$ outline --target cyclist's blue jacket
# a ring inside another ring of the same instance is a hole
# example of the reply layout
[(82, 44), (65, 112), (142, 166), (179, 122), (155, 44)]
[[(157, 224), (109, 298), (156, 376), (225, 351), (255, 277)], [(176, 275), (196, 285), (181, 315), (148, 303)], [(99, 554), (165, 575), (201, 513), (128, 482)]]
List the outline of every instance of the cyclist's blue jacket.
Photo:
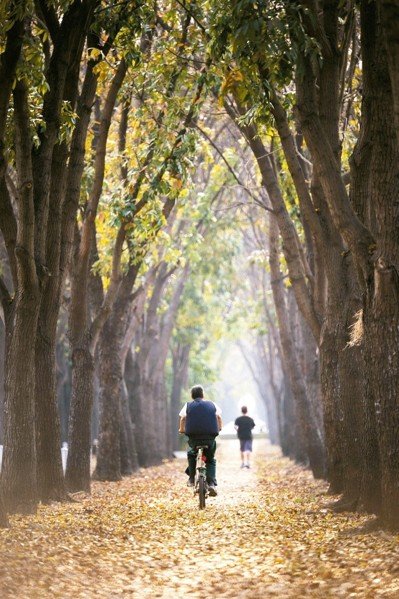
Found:
[(216, 414), (216, 407), (214, 403), (208, 400), (201, 399), (197, 399), (187, 403), (186, 413), (185, 434), (190, 437), (197, 438), (217, 437), (219, 433), (219, 429)]

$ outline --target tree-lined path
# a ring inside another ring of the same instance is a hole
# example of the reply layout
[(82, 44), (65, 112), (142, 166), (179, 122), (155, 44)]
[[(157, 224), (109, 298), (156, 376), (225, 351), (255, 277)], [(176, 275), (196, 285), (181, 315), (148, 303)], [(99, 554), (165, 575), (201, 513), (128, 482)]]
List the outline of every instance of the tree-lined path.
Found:
[[(395, 572), (399, 515), (399, 0), (26, 0), (0, 1), (0, 507), (2, 596), (21, 597), (182, 596), (399, 596)], [(236, 417), (245, 404), (274, 449), (258, 450), (257, 471), (243, 472), (229, 464), (227, 446), (221, 451), (220, 496), (199, 516), (173, 453), (181, 448), (176, 421), (193, 385), (201, 384), (220, 408), (227, 431), (233, 432)], [(374, 532), (360, 533), (358, 528), (374, 521)]]
[(92, 496), (76, 496), (78, 502), (41, 507), (36, 517), (14, 517), (12, 529), (0, 532), (0, 594), (3, 599), (68, 598), (161, 597), (227, 597), (231, 598), (350, 597), (399, 597), (399, 538), (382, 531), (362, 535), (357, 529), (367, 522), (368, 517), (332, 514), (325, 506), (328, 500), (325, 483), (314, 481), (308, 471), (294, 465), (262, 440), (256, 442), (256, 459), (252, 471), (240, 471), (236, 440), (223, 440), (219, 448), (219, 497), (209, 501), (205, 511), (199, 512), (190, 490), (185, 487), (184, 460), (176, 460), (148, 469), (118, 483), (94, 483)]

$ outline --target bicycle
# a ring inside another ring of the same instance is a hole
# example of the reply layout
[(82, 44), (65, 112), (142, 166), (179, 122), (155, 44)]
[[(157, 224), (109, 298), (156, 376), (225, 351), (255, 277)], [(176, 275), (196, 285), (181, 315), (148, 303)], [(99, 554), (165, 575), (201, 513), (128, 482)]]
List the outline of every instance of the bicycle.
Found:
[(194, 496), (197, 492), (199, 496), (199, 509), (205, 509), (205, 502), (208, 495), (208, 487), (206, 479), (206, 457), (203, 450), (209, 447), (206, 445), (197, 446), (196, 471), (194, 483)]

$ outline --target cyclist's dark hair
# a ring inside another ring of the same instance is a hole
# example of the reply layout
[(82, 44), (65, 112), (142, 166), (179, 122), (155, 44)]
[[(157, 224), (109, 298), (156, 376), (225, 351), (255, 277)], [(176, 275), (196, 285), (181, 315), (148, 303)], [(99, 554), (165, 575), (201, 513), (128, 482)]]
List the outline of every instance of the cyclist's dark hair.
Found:
[(248, 411), (246, 406), (242, 406), (241, 410), (243, 414), (246, 414), (247, 412)]
[(202, 386), (200, 385), (196, 385), (191, 388), (191, 395), (192, 399), (203, 398), (204, 396), (204, 390)]

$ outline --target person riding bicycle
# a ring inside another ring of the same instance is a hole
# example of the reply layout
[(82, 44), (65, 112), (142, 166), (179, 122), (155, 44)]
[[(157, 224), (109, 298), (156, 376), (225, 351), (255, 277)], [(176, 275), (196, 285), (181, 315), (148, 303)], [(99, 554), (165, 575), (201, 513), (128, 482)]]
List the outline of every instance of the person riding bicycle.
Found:
[(221, 410), (214, 402), (204, 399), (204, 391), (202, 386), (197, 385), (191, 388), (191, 397), (193, 401), (186, 403), (179, 414), (180, 419), (179, 428), (179, 433), (185, 433), (188, 437), (188, 444), (190, 448), (187, 453), (188, 463), (188, 468), (185, 472), (189, 475), (188, 486), (194, 486), (196, 463), (197, 447), (204, 444), (208, 447), (203, 451), (206, 458), (206, 473), (209, 495), (212, 496), (217, 496), (216, 483), (216, 461), (215, 459), (216, 443), (215, 439), (222, 427)]

